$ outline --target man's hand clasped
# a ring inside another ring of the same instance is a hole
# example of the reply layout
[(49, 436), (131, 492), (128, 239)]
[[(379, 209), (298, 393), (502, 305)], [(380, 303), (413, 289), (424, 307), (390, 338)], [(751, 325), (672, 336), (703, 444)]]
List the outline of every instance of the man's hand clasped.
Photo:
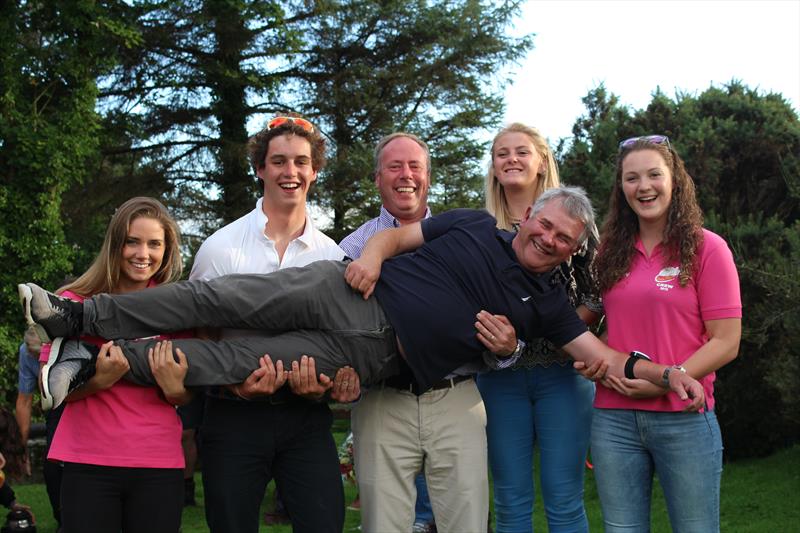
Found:
[(509, 357), (516, 351), (517, 345), (517, 339), (516, 332), (513, 326), (506, 316), (502, 315), (494, 315), (482, 309), (477, 315), (477, 319), (474, 325), (477, 331), (477, 337), (482, 344), (492, 353), (500, 357)]
[(380, 275), (382, 262), (363, 256), (348, 264), (345, 273), (345, 279), (350, 286), (355, 290), (362, 293), (364, 300), (368, 299), (373, 292)]

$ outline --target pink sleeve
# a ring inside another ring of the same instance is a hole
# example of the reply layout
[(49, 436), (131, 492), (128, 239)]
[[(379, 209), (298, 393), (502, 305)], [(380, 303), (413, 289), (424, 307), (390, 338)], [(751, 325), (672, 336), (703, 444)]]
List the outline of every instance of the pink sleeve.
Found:
[(42, 344), (39, 357), (39, 362), (42, 363), (46, 363), (48, 360), (51, 349), (51, 344), (49, 343), (45, 343), (47, 344)]
[(701, 316), (704, 321), (728, 318), (741, 318), (742, 314), (739, 279), (732, 253), (723, 239), (714, 233), (706, 231), (700, 260), (701, 264), (697, 274), (697, 287)]

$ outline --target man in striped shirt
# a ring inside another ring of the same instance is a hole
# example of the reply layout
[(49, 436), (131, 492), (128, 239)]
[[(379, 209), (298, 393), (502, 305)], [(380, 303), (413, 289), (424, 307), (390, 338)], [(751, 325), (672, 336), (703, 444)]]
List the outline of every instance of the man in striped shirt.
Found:
[[(418, 397), (403, 378), (389, 379), (371, 388), (352, 411), (355, 462), (361, 502), (363, 531), (410, 531), (413, 525), (423, 532), (428, 525), (419, 520), (419, 527), (415, 522), (414, 507), (415, 477), (424, 470), (438, 531), (480, 531), (486, 528), (488, 512), (488, 488), (484, 406), (472, 376), (479, 368), (479, 362), (461, 367)], [(397, 132), (382, 138), (375, 150), (375, 182), (381, 196), (382, 204), (379, 216), (368, 221), (340, 242), (340, 246), (350, 258), (357, 259), (370, 236), (383, 230), (417, 222), (431, 215), (427, 200), (431, 170), (429, 149), (421, 139), (409, 133)]]

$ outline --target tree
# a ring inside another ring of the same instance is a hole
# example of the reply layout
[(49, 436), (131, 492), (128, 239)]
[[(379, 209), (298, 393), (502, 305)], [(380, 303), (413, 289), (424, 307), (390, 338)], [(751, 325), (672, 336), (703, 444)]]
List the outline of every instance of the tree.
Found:
[[(125, 131), (130, 142), (104, 146), (104, 153), (117, 155), (137, 153), (147, 169), (158, 169), (175, 188), (175, 199), (187, 196), (202, 201), (218, 193), (218, 199), (202, 202), (213, 210), (201, 221), (206, 231), (251, 209), (255, 191), (244, 153), (248, 125), (255, 129), (254, 119), (282, 110), (296, 110), (311, 118), (331, 141), (332, 162), (320, 179), (313, 199), (332, 214), (335, 237), (343, 233), (377, 210), (377, 194), (371, 185), (372, 147), (381, 136), (398, 129), (410, 129), (432, 143), (438, 171), (434, 196), (445, 205), (475, 201), (479, 177), (471, 169), (482, 152), (472, 133), (493, 124), (501, 117), (501, 101), (490, 82), (492, 74), (503, 64), (523, 55), (531, 46), (530, 36), (517, 39), (506, 36), (505, 28), (518, 11), (518, 2), (492, 4), (470, 0), (455, 2), (348, 1), (284, 2), (197, 0), (178, 3), (150, 0), (136, 3), (141, 45), (132, 49), (118, 69), (102, 83), (103, 112)], [(196, 209), (194, 219), (203, 218)]]
[(796, 441), (800, 428), (800, 388), (795, 372), (800, 369), (800, 188), (800, 121), (789, 103), (779, 94), (762, 94), (735, 80), (720, 88), (712, 87), (698, 95), (679, 94), (672, 100), (657, 89), (646, 109), (632, 111), (619, 105), (618, 97), (608, 94), (602, 86), (590, 92), (584, 100), (588, 112), (575, 123), (573, 143), (561, 142), (558, 152), (564, 181), (586, 186), (601, 213), (607, 204), (613, 176), (618, 141), (632, 136), (654, 133), (666, 134), (684, 161), (697, 186), (699, 202), (705, 213), (706, 226), (726, 238), (732, 248), (740, 277), (744, 309), (742, 342), (738, 359), (720, 370), (716, 384), (717, 412), (724, 432), (727, 457), (762, 455)]
[(0, 256), (7, 267), (0, 276), (0, 358), (4, 371), (0, 376), (0, 389), (10, 391), (16, 389), (16, 355), (23, 329), (16, 292), (17, 282), (31, 280), (50, 286), (58, 285), (64, 273), (70, 270), (71, 248), (64, 238), (61, 204), (64, 191), (84, 181), (97, 155), (99, 124), (95, 111), (96, 77), (108, 67), (115, 45), (124, 41), (124, 26), (114, 21), (119, 11), (118, 4), (84, 1), (70, 2), (3, 2), (0, 6), (0, 54), (3, 58), (0, 74), (0, 181)]
[(380, 200), (371, 184), (374, 163), (371, 149), (382, 136), (400, 129), (416, 133), (430, 144), (433, 160), (432, 202), (436, 208), (477, 205), (482, 187), (482, 175), (476, 166), (484, 154), (484, 147), (475, 138), (478, 131), (495, 126), (502, 114), (502, 99), (489, 81), (500, 66), (521, 56), (532, 46), (530, 37), (515, 39), (507, 36), (506, 28), (518, 10), (517, 2), (490, 4), (475, 1), (453, 2), (419, 2), (387, 1), (379, 2), (331, 2), (331, 8), (308, 20), (302, 33), (308, 43), (291, 75), (300, 81), (295, 97), (298, 107), (319, 118), (335, 147), (329, 170), (321, 177), (316, 199), (333, 214), (333, 235), (340, 237), (377, 212)]

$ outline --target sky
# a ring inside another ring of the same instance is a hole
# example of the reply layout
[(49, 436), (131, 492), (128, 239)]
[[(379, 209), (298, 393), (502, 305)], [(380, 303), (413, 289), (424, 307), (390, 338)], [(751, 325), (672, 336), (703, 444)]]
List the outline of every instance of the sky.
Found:
[(580, 99), (602, 82), (606, 89), (620, 97), (621, 103), (635, 109), (645, 108), (657, 86), (670, 97), (679, 92), (697, 94), (714, 85), (720, 87), (735, 78), (752, 89), (780, 93), (791, 102), (796, 112), (800, 109), (800, 0), (719, 0), (709, 1), (671, 0), (614, 1), (606, 0), (529, 0), (514, 28), (514, 35), (534, 33), (534, 47), (520, 63), (503, 73), (504, 77), (510, 75), (515, 82), (505, 90), (507, 110), (503, 122), (520, 121), (537, 128), (555, 145), (560, 138), (571, 136), (572, 124), (586, 110)]

